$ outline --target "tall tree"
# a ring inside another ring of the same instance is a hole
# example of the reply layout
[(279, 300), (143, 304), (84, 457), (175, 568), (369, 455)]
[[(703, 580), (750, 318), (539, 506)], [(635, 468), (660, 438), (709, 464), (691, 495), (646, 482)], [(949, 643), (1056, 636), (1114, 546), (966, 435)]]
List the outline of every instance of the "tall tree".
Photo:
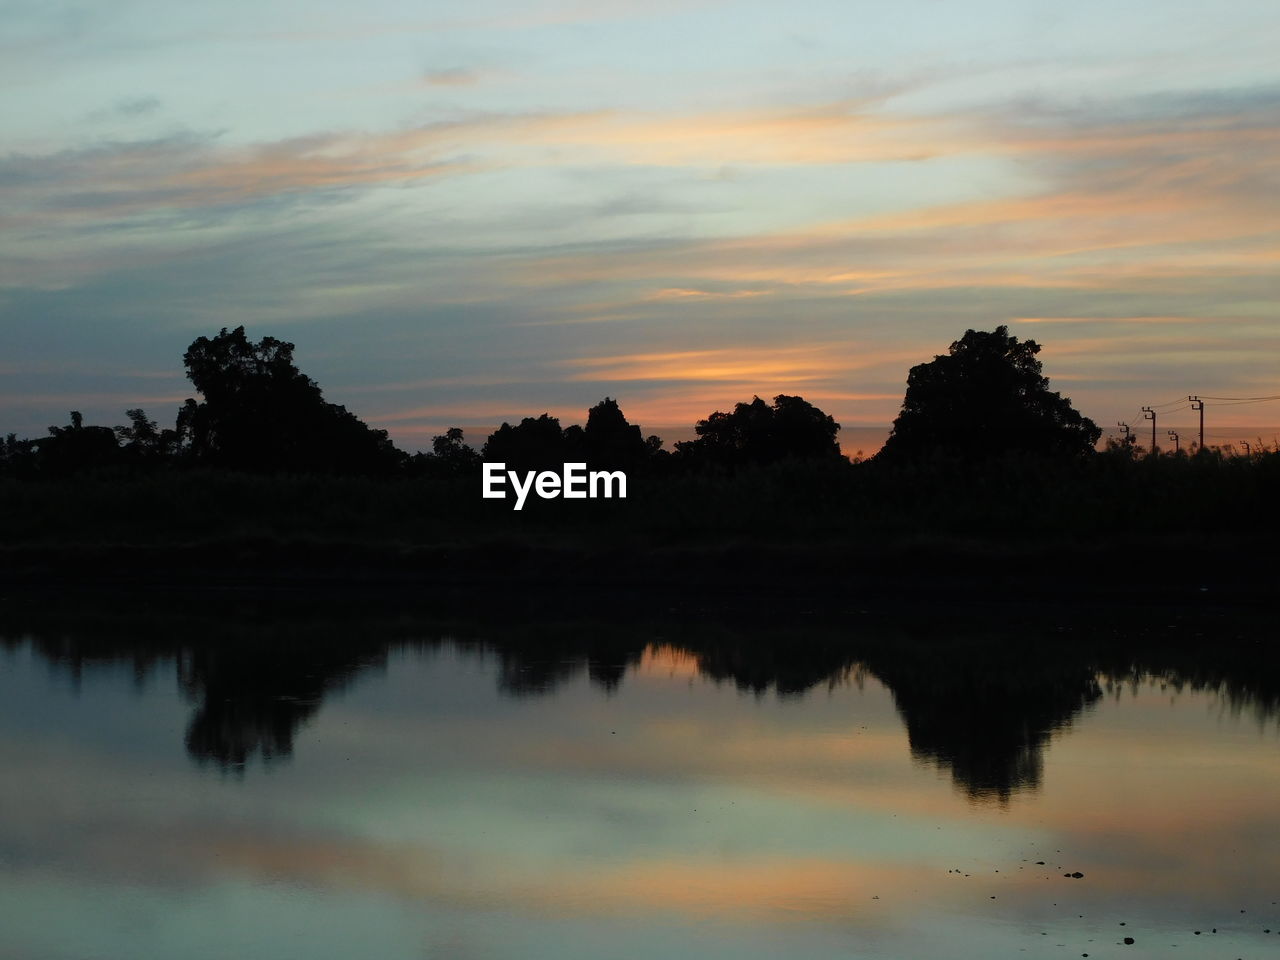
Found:
[(638, 467), (653, 456), (653, 445), (646, 441), (639, 426), (629, 423), (616, 400), (607, 397), (589, 409), (584, 434), (587, 462), (593, 467), (628, 470)]
[(242, 326), (230, 332), (224, 327), (215, 338), (198, 337), (183, 356), (189, 379), (203, 396), (203, 402), (188, 400), (179, 414), (179, 431), (196, 461), (249, 470), (373, 474), (395, 470), (404, 456), (389, 441), (386, 431), (371, 429), (343, 407), (325, 401), (318, 385), (299, 371), (293, 361), (294, 345), (268, 336), (256, 343), (248, 339)]
[(948, 354), (910, 369), (903, 405), (880, 457), (887, 460), (941, 454), (961, 459), (984, 459), (1013, 452), (1052, 456), (1078, 456), (1091, 453), (1102, 431), (1072, 407), (1070, 400), (1051, 390), (1037, 355), (1041, 348), (1034, 340), (1018, 341), (1003, 324), (991, 332), (968, 330), (961, 339), (951, 344)]

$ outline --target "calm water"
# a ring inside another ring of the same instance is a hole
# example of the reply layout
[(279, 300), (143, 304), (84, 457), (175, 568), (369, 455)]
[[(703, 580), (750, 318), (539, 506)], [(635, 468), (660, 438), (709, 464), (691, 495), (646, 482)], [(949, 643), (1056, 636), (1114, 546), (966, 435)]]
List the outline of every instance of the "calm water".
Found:
[(1280, 744), (1274, 663), (1252, 646), (1174, 645), (1156, 629), (1134, 645), (1109, 636), (1035, 636), (856, 626), (727, 627), (713, 621), (626, 628), (602, 622), (458, 628), (408, 619), (134, 616), (9, 624), (0, 655), (0, 958), (404, 958), (929, 957), (1255, 957), (1280, 955)]

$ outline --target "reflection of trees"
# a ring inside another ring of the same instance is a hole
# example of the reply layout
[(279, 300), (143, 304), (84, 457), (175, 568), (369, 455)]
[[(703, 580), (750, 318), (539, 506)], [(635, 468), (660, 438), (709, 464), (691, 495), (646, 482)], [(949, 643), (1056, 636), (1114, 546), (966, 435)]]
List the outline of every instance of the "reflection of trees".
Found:
[(718, 682), (731, 682), (740, 690), (760, 695), (772, 690), (781, 697), (801, 696), (820, 684), (834, 684), (844, 679), (856, 663), (856, 657), (847, 640), (832, 643), (831, 638), (796, 636), (795, 632), (765, 627), (760, 634), (747, 637), (732, 634), (713, 638), (698, 634), (685, 638), (675, 647), (696, 657), (700, 674)]
[(926, 651), (917, 649), (898, 656), (878, 655), (869, 666), (891, 691), (906, 727), (912, 756), (950, 770), (954, 781), (972, 797), (1006, 800), (1016, 791), (1040, 786), (1044, 748), (1053, 732), (1067, 726), (1079, 712), (1102, 695), (1096, 677), (1086, 659), (1056, 657), (1049, 661), (1006, 648), (974, 650), (965, 645), (950, 650), (936, 646)]
[(35, 607), (9, 607), (0, 621), (0, 643), (12, 647), (25, 640), (52, 663), (64, 670), (78, 687), (85, 675), (98, 667), (129, 664), (139, 686), (172, 664), (181, 691), (194, 706), (184, 738), (191, 759), (228, 769), (241, 768), (256, 757), (267, 762), (290, 756), (297, 730), (319, 710), (325, 698), (370, 666), (384, 664), (390, 643), (404, 626), (399, 620), (376, 624), (372, 631), (362, 631), (359, 608), (354, 622), (318, 616), (293, 602), (275, 610), (253, 598), (228, 599), (213, 594), (200, 596), (187, 610), (155, 604), (122, 605), (103, 597), (97, 610), (94, 604), (75, 604), (68, 609), (55, 602)]
[(523, 638), (515, 645), (487, 642), (479, 644), (481, 649), (496, 656), (499, 667), (498, 687), (504, 693), (516, 697), (551, 693), (560, 685), (585, 672), (592, 683), (609, 692), (617, 690), (628, 670), (639, 663), (647, 644), (640, 638), (606, 630), (575, 637), (572, 626), (566, 626), (563, 633), (540, 630), (535, 638)]
[[(887, 686), (903, 719), (913, 757), (945, 769), (968, 796), (1003, 800), (1040, 784), (1045, 743), (1100, 697), (1099, 676), (1109, 687), (1151, 679), (1176, 687), (1216, 692), (1232, 709), (1252, 709), (1262, 721), (1280, 715), (1280, 675), (1271, 646), (1239, 639), (1240, 624), (1224, 624), (1225, 644), (1204, 628), (1148, 638), (1137, 626), (1114, 628), (1095, 638), (1085, 630), (1046, 637), (1024, 626), (993, 633), (988, 624), (905, 627), (897, 621), (861, 626), (855, 637), (843, 626), (752, 623), (746, 626), (673, 618), (664, 624), (662, 644), (695, 658), (701, 675), (757, 695), (802, 696), (817, 687), (873, 674)], [(185, 736), (191, 758), (230, 769), (290, 755), (298, 729), (319, 711), (325, 698), (371, 667), (383, 666), (392, 646), (410, 644), (423, 650), (453, 645), (495, 660), (497, 687), (506, 696), (540, 696), (582, 676), (606, 691), (615, 691), (660, 633), (656, 626), (621, 626), (604, 618), (558, 622), (540, 611), (478, 630), (443, 622), (436, 611), (397, 612), (377, 602), (336, 616), (307, 599), (268, 610), (250, 602), (166, 612), (67, 615), (55, 606), (4, 609), (0, 641), (11, 648), (23, 640), (76, 680), (97, 665), (129, 665), (139, 684), (172, 662), (180, 687), (195, 706)]]
[(740, 636), (709, 642), (693, 636), (679, 646), (696, 657), (700, 673), (718, 681), (732, 681), (739, 689), (760, 694), (773, 690), (780, 696), (801, 696), (821, 684), (831, 684), (851, 675), (873, 674), (889, 689), (905, 725), (913, 757), (950, 770), (954, 781), (972, 797), (1007, 800), (1016, 790), (1037, 788), (1041, 780), (1043, 748), (1054, 731), (1067, 726), (1080, 711), (1101, 695), (1090, 660), (1076, 653), (1046, 657), (1044, 650), (1029, 658), (1023, 647), (1004, 642), (992, 643), (950, 636), (937, 640), (874, 636), (859, 639), (782, 636), (776, 634), (751, 641)]
[(354, 644), (354, 649), (323, 644), (319, 648), (288, 643), (274, 646), (203, 647), (187, 651), (178, 660), (180, 685), (196, 707), (187, 728), (185, 740), (189, 755), (201, 762), (210, 761), (222, 767), (242, 767), (256, 755), (266, 762), (291, 755), (296, 731), (321, 708), (324, 697), (373, 663), (385, 664), (386, 646), (369, 650)]

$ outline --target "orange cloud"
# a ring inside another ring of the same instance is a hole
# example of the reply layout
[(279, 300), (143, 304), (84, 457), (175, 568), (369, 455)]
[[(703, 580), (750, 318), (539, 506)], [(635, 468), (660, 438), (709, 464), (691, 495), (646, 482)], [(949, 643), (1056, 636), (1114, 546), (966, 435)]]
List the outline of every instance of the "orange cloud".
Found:
[(423, 74), (421, 81), (425, 86), (469, 86), (478, 82), (479, 76), (475, 71), (463, 68), (448, 68), (437, 70), (431, 70)]
[(764, 290), (747, 290), (713, 291), (685, 288), (665, 288), (649, 295), (644, 299), (652, 301), (673, 300), (686, 301), (692, 299), (739, 299), (763, 296), (769, 295), (772, 291)]
[(819, 344), (804, 347), (776, 348), (769, 347), (680, 351), (657, 353), (645, 353), (579, 358), (561, 361), (561, 365), (578, 369), (568, 379), (585, 381), (674, 380), (714, 380), (777, 383), (801, 383), (827, 377), (850, 369), (849, 361), (830, 354), (831, 346)]

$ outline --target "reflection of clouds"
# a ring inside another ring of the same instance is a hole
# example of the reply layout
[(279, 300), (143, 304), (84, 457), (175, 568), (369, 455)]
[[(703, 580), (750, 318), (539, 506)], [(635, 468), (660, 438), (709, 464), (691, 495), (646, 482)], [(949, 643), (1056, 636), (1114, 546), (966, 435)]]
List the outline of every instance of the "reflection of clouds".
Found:
[[(998, 894), (1000, 908), (1035, 913), (1050, 899), (1162, 911), (1168, 902), (1220, 903), (1249, 896), (1280, 858), (1270, 809), (1277, 773), (1266, 741), (1225, 731), (1200, 709), (1207, 695), (1186, 692), (1173, 713), (1159, 684), (1128, 685), (1137, 694), (1104, 701), (1049, 747), (1044, 787), (1004, 806), (973, 806), (942, 777), (912, 763), (890, 692), (870, 670), (854, 666), (823, 683), (830, 659), (792, 656), (792, 674), (749, 669), (749, 659), (726, 657), (708, 637), (703, 648), (605, 642), (602, 654), (631, 666), (607, 699), (588, 681), (593, 660), (568, 643), (545, 654), (560, 684), (554, 697), (502, 699), (495, 692), (503, 656), (474, 643), (471, 657), (433, 645), (396, 652), (383, 682), (355, 682), (312, 719), (294, 765), (245, 780), (218, 780), (185, 767), (157, 769), (154, 756), (119, 757), (63, 734), (57, 744), (41, 733), (0, 741), (0, 756), (25, 776), (5, 780), (0, 845), (17, 876), (74, 878), (75, 882), (201, 891), (236, 884), (568, 919), (658, 915), (703, 921), (816, 924), (833, 930), (884, 931)], [(1058, 863), (1087, 875), (1077, 886), (1063, 887)], [(128, 683), (127, 671), (88, 677), (95, 684)], [(506, 649), (506, 668), (519, 666), (518, 645)], [(774, 694), (809, 689), (804, 699)]]
[[(514, 778), (495, 794), (483, 780), (456, 784), (480, 804), (477, 811), (442, 808), (429, 792), (418, 797), (393, 783), (368, 782), (357, 795), (368, 807), (378, 836), (361, 836), (358, 824), (334, 822), (331, 798), (290, 789), (259, 806), (250, 800), (227, 808), (211, 797), (193, 811), (173, 802), (185, 792), (182, 782), (169, 782), (164, 800), (143, 807), (125, 802), (136, 780), (91, 762), (77, 775), (65, 776), (66, 766), (48, 768), (64, 795), (81, 799), (56, 807), (37, 801), (5, 803), (11, 814), (0, 829), (0, 838), (18, 875), (59, 875), (111, 885), (123, 883), (191, 891), (235, 882), (383, 896), (460, 907), (566, 916), (661, 912), (731, 916), (759, 909), (775, 919), (832, 919), (861, 923), (853, 904), (927, 881), (929, 868), (885, 860), (892, 837), (837, 810), (796, 817), (795, 801), (779, 803), (751, 790), (718, 788), (687, 791), (640, 783), (640, 795), (610, 779)], [(390, 796), (405, 804), (400, 821), (378, 815)], [(847, 854), (874, 836), (870, 860), (861, 864)], [(80, 782), (89, 777), (97, 784), (92, 798)], [(624, 811), (629, 808), (640, 818), (628, 829)], [(698, 818), (691, 804), (700, 805), (714, 821)], [(893, 831), (886, 813), (881, 825)]]
[[(194, 818), (171, 802), (184, 791), (177, 781), (162, 806), (137, 807), (112, 802), (130, 790), (132, 781), (82, 767), (80, 774), (61, 778), (58, 789), (83, 799), (55, 810), (40, 802), (8, 803), (4, 842), (12, 868), (120, 883), (193, 890), (232, 882), (385, 897), (455, 907), (569, 917), (659, 912), (728, 920), (753, 913), (769, 921), (815, 922), (871, 928), (940, 903), (998, 892), (1001, 901), (1031, 907), (1069, 894), (1074, 902), (1144, 904), (1211, 894), (1220, 902), (1251, 896), (1275, 854), (1265, 790), (1246, 806), (1198, 808), (1183, 779), (1181, 816), (1113, 807), (1111, 822), (1079, 814), (1083, 797), (1065, 789), (1056, 799), (977, 818), (948, 790), (922, 788), (923, 782), (854, 786), (846, 770), (775, 792), (744, 738), (739, 758), (707, 773), (719, 786), (690, 791), (616, 781), (606, 769), (593, 778), (513, 779), (503, 795), (462, 783), (463, 793), (481, 800), (473, 833), (459, 832), (468, 822), (413, 785), (369, 780), (339, 802), (365, 804), (380, 836), (360, 836), (357, 823), (334, 823), (334, 798), (287, 789), (261, 809), (250, 800), (229, 811), (211, 799)], [(610, 809), (631, 802), (644, 817), (630, 833)], [(380, 810), (391, 797), (414, 815), (420, 832)], [(1087, 873), (1080, 887), (1063, 888), (1058, 863)], [(963, 891), (946, 871), (960, 864), (974, 872)], [(544, 821), (542, 813), (567, 804), (575, 813)], [(96, 781), (93, 793), (79, 782), (87, 775)]]

